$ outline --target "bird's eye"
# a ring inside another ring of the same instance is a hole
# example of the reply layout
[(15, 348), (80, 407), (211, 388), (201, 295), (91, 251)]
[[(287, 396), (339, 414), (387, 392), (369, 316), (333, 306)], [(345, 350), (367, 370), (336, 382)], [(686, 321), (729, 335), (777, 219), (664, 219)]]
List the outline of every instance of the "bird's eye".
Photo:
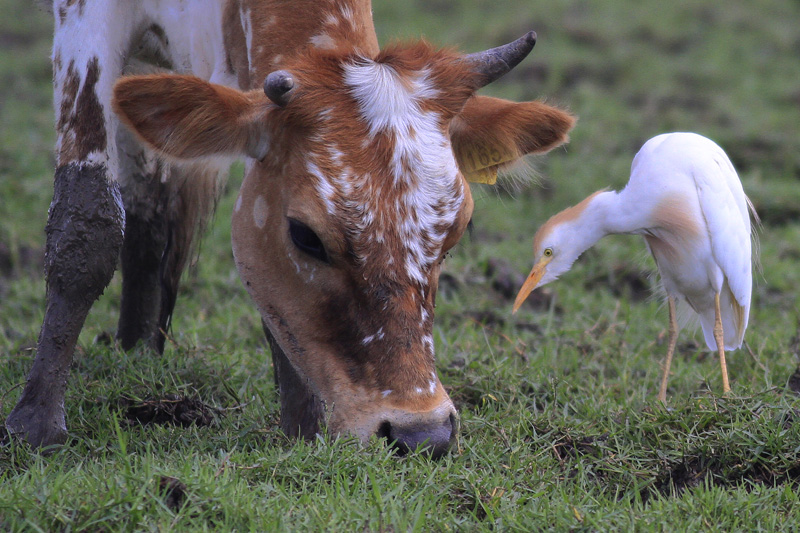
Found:
[(552, 248), (546, 248), (543, 253), (545, 257), (550, 257), (553, 255), (553, 251)]
[(294, 245), (301, 251), (323, 262), (328, 263), (329, 259), (323, 244), (319, 237), (306, 225), (294, 219), (289, 218), (289, 234)]

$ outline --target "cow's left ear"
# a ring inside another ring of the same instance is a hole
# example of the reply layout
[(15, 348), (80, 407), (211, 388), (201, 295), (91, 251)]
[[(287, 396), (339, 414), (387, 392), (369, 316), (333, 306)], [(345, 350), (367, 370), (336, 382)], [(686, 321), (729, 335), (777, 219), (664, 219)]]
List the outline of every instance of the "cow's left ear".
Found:
[(460, 169), (468, 181), (493, 184), (496, 180), (498, 170), (509, 166), (525, 155), (546, 152), (567, 141), (569, 132), (575, 124), (575, 117), (561, 110), (537, 101), (520, 103), (484, 96), (476, 96), (469, 99), (463, 109), (452, 121), (450, 127), (451, 141)]
[(146, 143), (168, 157), (178, 160), (190, 160), (198, 158), (223, 156), (238, 157), (247, 156), (262, 160), (270, 147), (266, 124), (271, 105), (260, 91), (244, 92), (207, 82), (197, 77), (182, 75), (147, 75), (121, 78), (114, 87), (113, 108), (122, 121)]

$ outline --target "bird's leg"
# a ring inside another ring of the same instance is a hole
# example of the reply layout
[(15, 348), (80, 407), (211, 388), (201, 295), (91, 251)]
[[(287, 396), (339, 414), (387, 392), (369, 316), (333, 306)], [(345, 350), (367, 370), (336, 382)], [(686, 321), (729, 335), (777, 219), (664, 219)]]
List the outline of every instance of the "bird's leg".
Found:
[(663, 366), (663, 375), (658, 395), (658, 400), (663, 403), (666, 403), (666, 393), (667, 385), (672, 359), (676, 345), (678, 330), (675, 307), (675, 301), (672, 296), (668, 296), (669, 322), (668, 351)]
[(715, 323), (713, 331), (718, 351), (720, 362), (722, 375), (723, 389), (723, 394), (726, 394), (730, 392), (730, 388), (727, 370), (724, 345), (724, 338), (722, 322), (721, 318), (720, 299), (719, 293), (715, 293)]

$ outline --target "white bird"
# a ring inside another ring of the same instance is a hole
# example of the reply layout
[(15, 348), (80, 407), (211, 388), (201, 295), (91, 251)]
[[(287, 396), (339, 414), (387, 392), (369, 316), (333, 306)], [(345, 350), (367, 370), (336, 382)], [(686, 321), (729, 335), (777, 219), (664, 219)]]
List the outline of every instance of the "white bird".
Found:
[(730, 391), (724, 351), (741, 347), (748, 322), (752, 286), (751, 233), (750, 212), (757, 222), (757, 216), (730, 161), (722, 149), (711, 140), (695, 133), (669, 133), (656, 136), (645, 143), (633, 160), (629, 184), (620, 192), (601, 190), (550, 218), (535, 234), (533, 247), (535, 264), (516, 298), (514, 313), (534, 289), (556, 279), (569, 270), (578, 256), (608, 234), (642, 234), (657, 265), (667, 297), (669, 312), (669, 342), (658, 399), (665, 403), (668, 376), (678, 334), (675, 306), (677, 298), (683, 298), (698, 315), (707, 346), (719, 353), (724, 394)]

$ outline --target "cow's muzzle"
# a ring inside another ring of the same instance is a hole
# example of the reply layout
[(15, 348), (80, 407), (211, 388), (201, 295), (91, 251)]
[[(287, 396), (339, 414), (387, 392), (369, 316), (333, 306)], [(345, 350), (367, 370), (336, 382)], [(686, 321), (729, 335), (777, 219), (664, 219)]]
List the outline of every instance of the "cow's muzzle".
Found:
[(447, 453), (455, 441), (458, 430), (458, 419), (454, 409), (452, 411), (444, 413), (444, 417), (435, 415), (440, 413), (434, 412), (434, 416), (427, 417), (410, 421), (397, 420), (393, 421), (384, 421), (379, 427), (377, 433), (378, 437), (385, 439), (390, 446), (394, 448), (400, 456), (415, 451), (429, 455), (434, 459), (438, 459)]

